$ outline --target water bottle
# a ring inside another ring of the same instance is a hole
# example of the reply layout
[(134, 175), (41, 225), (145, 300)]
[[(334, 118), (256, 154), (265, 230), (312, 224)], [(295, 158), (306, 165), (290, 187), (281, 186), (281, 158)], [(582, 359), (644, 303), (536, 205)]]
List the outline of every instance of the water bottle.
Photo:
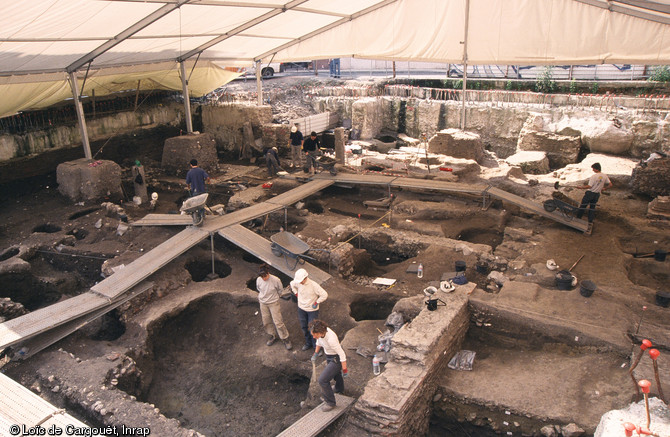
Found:
[(381, 372), (380, 366), (380, 362), (379, 358), (375, 355), (373, 358), (372, 362), (373, 366), (373, 371), (374, 375), (379, 375)]
[(417, 273), (417, 277), (419, 278), (423, 278), (423, 265), (420, 263), (418, 267)]

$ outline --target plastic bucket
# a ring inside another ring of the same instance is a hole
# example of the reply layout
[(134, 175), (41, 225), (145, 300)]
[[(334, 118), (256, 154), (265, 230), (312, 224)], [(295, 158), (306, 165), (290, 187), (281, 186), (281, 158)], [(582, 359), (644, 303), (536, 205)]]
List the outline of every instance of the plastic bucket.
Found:
[(670, 305), (670, 292), (662, 291), (658, 291), (656, 294), (656, 304), (659, 306), (666, 308)]
[(562, 270), (557, 273), (555, 277), (555, 281), (556, 285), (559, 290), (570, 290), (573, 288), (572, 284), (573, 280), (573, 276), (570, 272), (566, 270)]
[(654, 259), (661, 262), (665, 261), (667, 253), (667, 251), (665, 250), (655, 250), (654, 255)]
[(580, 282), (580, 294), (585, 297), (590, 297), (596, 289), (597, 288), (596, 284), (592, 281), (588, 280), (585, 280)]
[(489, 270), (489, 264), (483, 261), (478, 261), (480, 262), (477, 262), (475, 267), (477, 272), (481, 274), (487, 274)]
[(461, 260), (455, 262), (455, 271), (457, 272), (461, 272), (466, 270), (466, 262)]

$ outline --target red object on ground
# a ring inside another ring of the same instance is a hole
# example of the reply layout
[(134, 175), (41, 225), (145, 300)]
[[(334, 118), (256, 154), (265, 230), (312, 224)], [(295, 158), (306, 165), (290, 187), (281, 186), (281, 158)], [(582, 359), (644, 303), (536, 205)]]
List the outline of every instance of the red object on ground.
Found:
[(452, 172), (453, 170), (452, 168), (446, 167), (439, 167), (439, 170), (442, 171)]
[(637, 430), (636, 429), (637, 427), (633, 424), (629, 422), (627, 422), (623, 424), (625, 431), (625, 435), (628, 437), (629, 437), (633, 436), (633, 432)]
[(273, 182), (267, 182), (262, 184), (262, 188), (268, 189), (272, 187), (273, 186)]
[(652, 347), (652, 344), (650, 340), (644, 339), (641, 344), (640, 347), (642, 350), (646, 350), (648, 348)]
[(651, 384), (650, 381), (646, 380), (642, 380), (638, 382), (638, 384), (641, 389), (643, 393), (647, 394), (650, 392), (650, 388)]
[(656, 360), (660, 355), (660, 352), (656, 349), (650, 349), (648, 352), (652, 360)]

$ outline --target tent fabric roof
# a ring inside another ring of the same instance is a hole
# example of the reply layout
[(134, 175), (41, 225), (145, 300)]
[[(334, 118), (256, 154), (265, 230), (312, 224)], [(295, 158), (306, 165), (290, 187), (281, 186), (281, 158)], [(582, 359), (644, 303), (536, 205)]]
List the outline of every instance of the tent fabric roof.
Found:
[[(467, 49), (468, 63), (514, 65), (607, 63), (665, 64), (670, 62), (670, 0), (250, 0), (21, 0), (0, 0), (3, 12), (0, 18), (0, 78), (22, 76), (22, 84), (35, 83), (44, 88), (44, 73), (58, 73), (61, 83), (69, 72), (76, 71), (81, 82), (87, 70), (111, 77), (129, 67), (151, 79), (165, 73), (154, 66), (199, 58), (197, 67), (217, 70), (217, 66), (204, 60), (226, 65), (249, 65), (253, 60), (296, 61), (341, 57), (462, 63), (466, 8), (469, 3)], [(214, 89), (223, 83), (203, 82), (211, 73), (191, 78), (189, 85), (201, 89)], [(9, 105), (17, 110), (36, 106), (35, 96), (30, 104)]]

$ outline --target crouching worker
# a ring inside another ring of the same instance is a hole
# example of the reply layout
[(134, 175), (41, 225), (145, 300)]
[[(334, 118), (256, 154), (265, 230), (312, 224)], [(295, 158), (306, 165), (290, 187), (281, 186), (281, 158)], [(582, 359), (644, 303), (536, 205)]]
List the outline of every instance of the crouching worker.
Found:
[[(322, 347), (325, 352), (326, 358), (326, 367), (319, 377), (318, 381), (321, 388), (325, 404), (322, 408), (323, 411), (329, 411), (336, 407), (336, 402), (335, 393), (342, 393), (344, 390), (344, 377), (348, 376), (348, 371), (345, 352), (341, 346), (337, 336), (332, 329), (329, 328), (326, 323), (318, 319), (310, 322), (310, 330), (316, 342), (316, 348), (311, 360), (315, 361)], [(329, 382), (334, 379), (335, 381), (334, 391)]]
[(259, 299), (262, 321), (265, 331), (270, 337), (266, 344), (270, 346), (276, 341), (275, 328), (279, 337), (283, 342), (286, 349), (291, 351), (292, 345), (289, 339), (289, 333), (283, 321), (280, 308), (279, 298), (283, 290), (283, 286), (279, 278), (269, 273), (269, 266), (266, 264), (261, 264), (259, 272), (259, 276), (256, 282), (257, 289), (259, 293), (258, 299)]
[(267, 150), (265, 155), (267, 167), (268, 169), (268, 173), (270, 177), (274, 177), (281, 169), (279, 162), (278, 151), (276, 147), (272, 147)]

